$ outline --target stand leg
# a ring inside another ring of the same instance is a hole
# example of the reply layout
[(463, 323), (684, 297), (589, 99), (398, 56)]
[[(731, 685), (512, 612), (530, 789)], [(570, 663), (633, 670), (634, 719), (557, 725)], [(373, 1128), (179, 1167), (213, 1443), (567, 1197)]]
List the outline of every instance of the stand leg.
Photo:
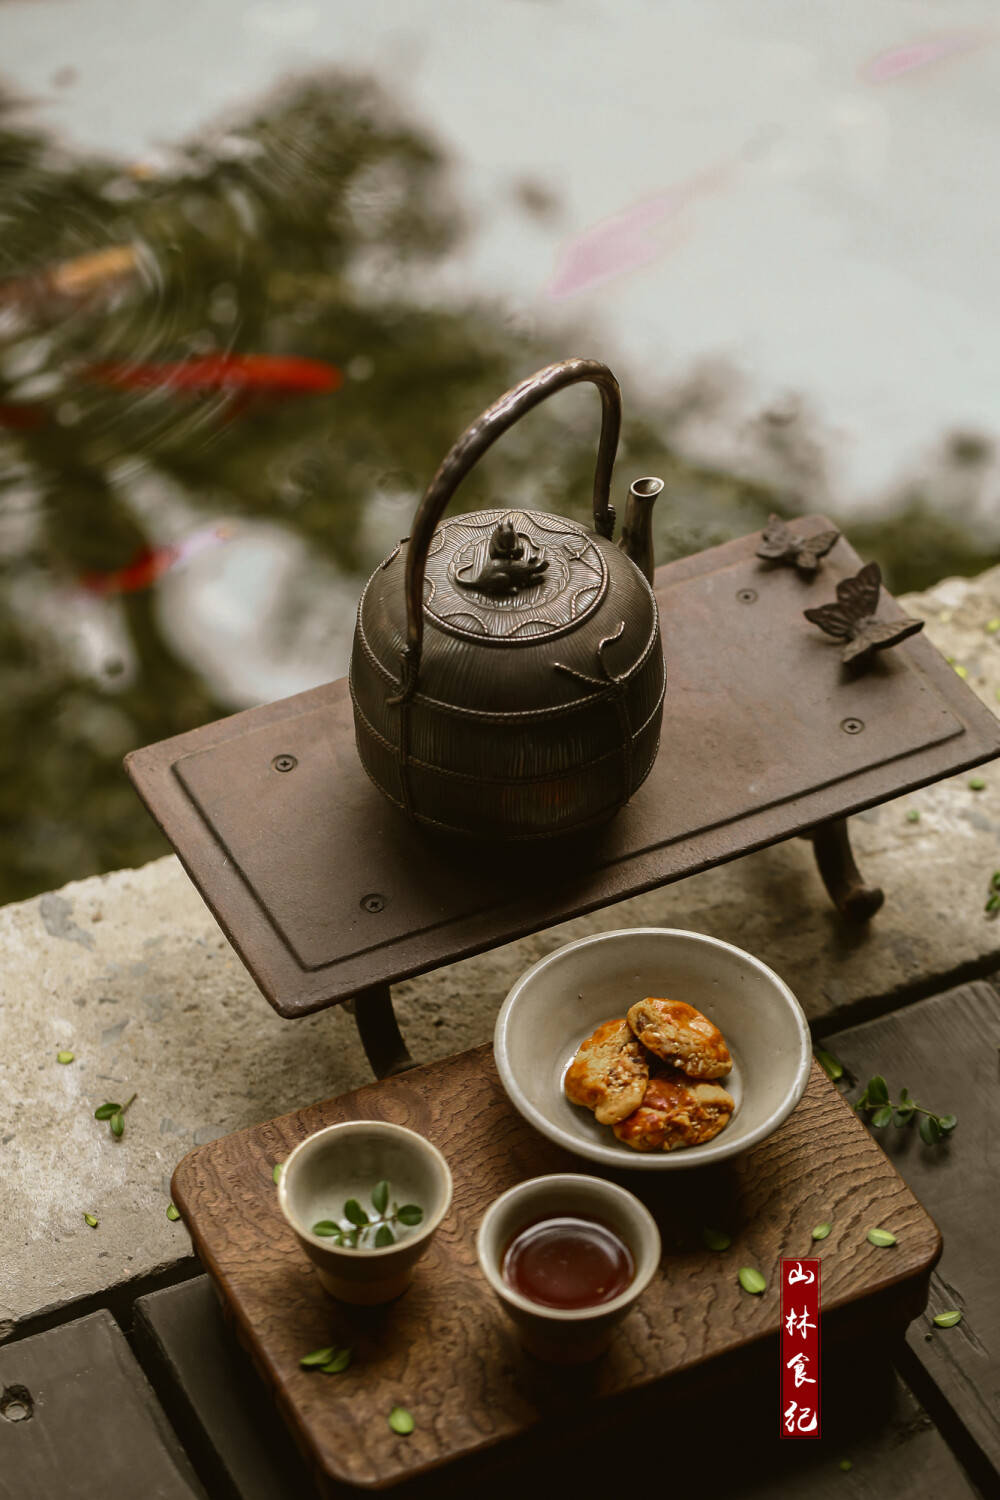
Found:
[(360, 992), (354, 997), (353, 1012), (361, 1042), (377, 1079), (384, 1079), (416, 1066), (410, 1055), (398, 1026), (393, 1007), (390, 984), (378, 984)]
[(851, 921), (866, 922), (883, 906), (884, 894), (880, 888), (867, 886), (863, 881), (855, 862), (849, 839), (847, 820), (842, 818), (818, 825), (810, 834), (820, 875), (838, 911)]

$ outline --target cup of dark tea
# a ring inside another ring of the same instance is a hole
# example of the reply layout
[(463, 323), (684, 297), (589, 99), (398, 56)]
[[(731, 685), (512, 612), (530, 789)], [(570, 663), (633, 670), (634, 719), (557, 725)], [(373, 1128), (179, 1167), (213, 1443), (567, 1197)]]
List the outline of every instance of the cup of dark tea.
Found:
[(480, 1225), (476, 1242), (480, 1266), (527, 1352), (547, 1362), (564, 1365), (582, 1364), (606, 1352), (616, 1329), (656, 1272), (661, 1256), (660, 1238), (653, 1216), (633, 1194), (613, 1183), (585, 1175), (559, 1174), (532, 1179), (511, 1188), (490, 1205)]

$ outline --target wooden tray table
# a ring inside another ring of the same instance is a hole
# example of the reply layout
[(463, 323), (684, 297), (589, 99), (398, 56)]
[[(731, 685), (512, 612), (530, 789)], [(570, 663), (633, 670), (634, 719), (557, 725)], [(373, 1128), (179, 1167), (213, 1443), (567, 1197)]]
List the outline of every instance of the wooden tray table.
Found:
[[(487, 1045), (199, 1147), (179, 1164), (172, 1192), (238, 1337), (247, 1349), (325, 1493), (341, 1484), (379, 1489), (492, 1449), (509, 1454), (541, 1429), (593, 1428), (671, 1381), (719, 1381), (747, 1352), (774, 1347), (775, 1429), (777, 1433), (778, 1260), (783, 1256), (821, 1256), (824, 1342), (883, 1324), (901, 1328), (924, 1308), (930, 1272), (942, 1251), (939, 1231), (878, 1146), (816, 1065), (801, 1104), (773, 1137), (732, 1162), (694, 1173), (617, 1174), (655, 1213), (665, 1247), (660, 1271), (620, 1329), (608, 1356), (579, 1371), (554, 1370), (523, 1355), (477, 1266), (474, 1238), (486, 1204), (514, 1183), (543, 1173), (588, 1170), (587, 1162), (563, 1152), (532, 1129), (508, 1103)], [(330, 1300), (280, 1214), (271, 1172), (305, 1136), (337, 1120), (379, 1118), (412, 1127), (440, 1146), (450, 1163), (456, 1183), (453, 1204), (407, 1294), (386, 1309), (353, 1309)], [(332, 1377), (299, 1368), (300, 1356), (325, 1344), (351, 1345), (354, 1359), (347, 1373)], [(769, 1281), (763, 1296), (750, 1296), (738, 1285), (737, 1270), (755, 1265)], [(396, 1404), (406, 1406), (417, 1422), (412, 1436), (396, 1436), (386, 1418)], [(700, 1234), (704, 1226), (726, 1229), (733, 1239), (725, 1253), (705, 1250)], [(898, 1238), (894, 1249), (877, 1249), (865, 1238), (869, 1227), (888, 1227)], [(834, 1224), (829, 1238), (816, 1245), (810, 1229), (825, 1219)]]
[[(882, 891), (864, 884), (851, 856), (845, 818), (860, 810), (1000, 755), (1000, 723), (921, 634), (882, 654), (862, 673), (841, 666), (840, 646), (802, 618), (803, 608), (831, 600), (838, 580), (857, 572), (862, 561), (842, 537), (812, 581), (759, 561), (755, 534), (671, 563), (655, 573), (668, 676), (660, 751), (650, 776), (626, 808), (604, 830), (523, 851), (440, 840), (404, 818), (367, 780), (356, 751), (346, 679), (224, 719), (126, 756), (127, 773), (256, 982), (278, 1013), (291, 1019), (352, 998), (363, 1043), (379, 1077), (410, 1064), (391, 1009), (391, 984), (797, 835), (811, 835), (822, 877), (843, 914), (864, 921), (882, 905)], [(822, 516), (795, 523), (802, 536), (830, 527)], [(899, 608), (883, 590), (879, 618), (898, 618)]]

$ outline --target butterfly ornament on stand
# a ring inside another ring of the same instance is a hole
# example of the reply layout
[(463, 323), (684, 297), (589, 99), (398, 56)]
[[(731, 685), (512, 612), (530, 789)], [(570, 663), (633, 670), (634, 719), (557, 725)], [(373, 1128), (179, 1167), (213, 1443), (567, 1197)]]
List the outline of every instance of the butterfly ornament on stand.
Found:
[(842, 659), (845, 664), (865, 662), (874, 652), (893, 647), (923, 628), (924, 621), (907, 618), (881, 622), (874, 617), (881, 586), (881, 571), (877, 562), (871, 562), (862, 568), (857, 574), (838, 583), (836, 587), (837, 602), (804, 611), (805, 617), (828, 634), (844, 642)]
[(817, 571), (820, 561), (833, 547), (841, 534), (835, 530), (827, 530), (810, 537), (801, 537), (792, 532), (786, 522), (772, 513), (764, 530), (756, 555), (763, 560), (794, 566), (800, 572), (812, 575)]

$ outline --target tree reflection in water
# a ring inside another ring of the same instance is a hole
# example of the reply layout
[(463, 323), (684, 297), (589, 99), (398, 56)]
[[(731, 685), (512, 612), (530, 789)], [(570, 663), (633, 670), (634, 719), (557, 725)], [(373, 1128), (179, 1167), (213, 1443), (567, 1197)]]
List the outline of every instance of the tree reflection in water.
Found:
[[(424, 484), (464, 425), (508, 385), (550, 359), (595, 351), (585, 333), (553, 343), (515, 330), (503, 308), (481, 303), (441, 305), (429, 289), (462, 232), (444, 161), (429, 140), (401, 121), (371, 84), (335, 78), (303, 82), (230, 134), (180, 149), (157, 167), (69, 157), (4, 109), (0, 117), (0, 673), (0, 901), (14, 900), (91, 873), (144, 862), (167, 849), (124, 777), (120, 758), (128, 749), (188, 729), (249, 701), (198, 670), (198, 651), (166, 625), (156, 582), (199, 546), (223, 545), (234, 526), (268, 520), (302, 540), (308, 558), (350, 598), (406, 522)], [(659, 561), (760, 527), (771, 509), (786, 514), (825, 503), (822, 456), (795, 410), (763, 417), (748, 438), (746, 477), (682, 458), (683, 434), (719, 406), (717, 382), (702, 377), (643, 407), (628, 388), (621, 474), (662, 473), (668, 485), (655, 525)], [(472, 508), (492, 498), (587, 516), (597, 419), (587, 392), (573, 392), (520, 424), (465, 484), (459, 503)], [(922, 495), (910, 505), (922, 514), (926, 577), (893, 564), (894, 519), (850, 530), (898, 587), (925, 583), (947, 570), (972, 571), (990, 559), (960, 526), (946, 527)], [(271, 630), (295, 637), (307, 584), (259, 607)], [(325, 638), (319, 610), (318, 680), (345, 670), (343, 622)]]

